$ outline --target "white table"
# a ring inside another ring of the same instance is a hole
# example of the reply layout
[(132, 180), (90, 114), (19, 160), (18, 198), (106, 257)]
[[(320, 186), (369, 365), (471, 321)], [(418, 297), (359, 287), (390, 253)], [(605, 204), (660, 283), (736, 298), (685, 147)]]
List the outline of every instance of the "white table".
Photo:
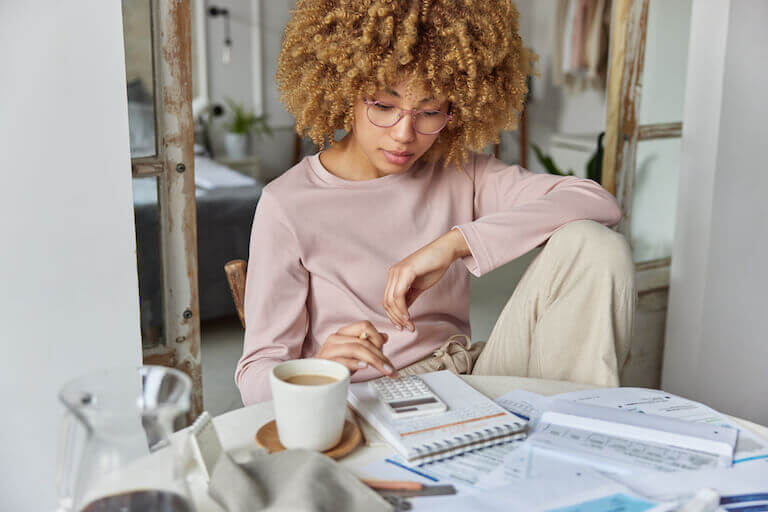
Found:
[[(274, 418), (272, 403), (266, 402), (225, 413), (215, 418), (214, 422), (225, 450), (229, 451), (239, 461), (246, 460), (255, 446), (254, 436), (259, 427)], [(516, 377), (497, 377), (463, 376), (466, 382), (489, 397), (494, 398), (515, 389), (521, 389), (544, 395), (548, 395), (595, 388), (594, 386), (566, 382)], [(354, 452), (340, 461), (346, 467), (355, 473), (363, 475), (360, 470), (374, 460), (379, 460), (392, 453), (392, 449), (387, 445), (366, 425), (365, 430), (372, 442), (372, 446), (359, 448)], [(199, 512), (211, 511), (220, 512), (221, 508), (207, 496), (204, 485), (193, 475), (192, 494)], [(733, 418), (743, 427), (751, 430), (768, 440), (768, 428), (747, 421)]]

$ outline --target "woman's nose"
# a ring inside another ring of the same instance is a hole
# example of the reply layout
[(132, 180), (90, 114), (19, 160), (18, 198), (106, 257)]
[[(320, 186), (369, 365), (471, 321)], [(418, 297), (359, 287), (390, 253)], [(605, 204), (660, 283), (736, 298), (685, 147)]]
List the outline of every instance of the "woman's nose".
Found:
[(402, 118), (395, 125), (390, 128), (392, 138), (398, 142), (404, 144), (412, 142), (415, 138), (416, 134), (413, 125), (412, 114), (404, 113)]

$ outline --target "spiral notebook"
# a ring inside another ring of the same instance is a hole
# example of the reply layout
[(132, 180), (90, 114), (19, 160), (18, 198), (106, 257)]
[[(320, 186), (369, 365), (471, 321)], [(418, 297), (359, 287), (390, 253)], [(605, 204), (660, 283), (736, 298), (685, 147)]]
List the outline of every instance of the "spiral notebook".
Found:
[(388, 412), (385, 405), (377, 398), (366, 382), (351, 384), (349, 394), (349, 402), (395, 449), (407, 461), (418, 465), (444, 459), (470, 451), (525, 438), (526, 423), (503, 408), (467, 384), (459, 377), (448, 370), (419, 375), (424, 381), (448, 406), (448, 411), (431, 415), (406, 418), (393, 418)]

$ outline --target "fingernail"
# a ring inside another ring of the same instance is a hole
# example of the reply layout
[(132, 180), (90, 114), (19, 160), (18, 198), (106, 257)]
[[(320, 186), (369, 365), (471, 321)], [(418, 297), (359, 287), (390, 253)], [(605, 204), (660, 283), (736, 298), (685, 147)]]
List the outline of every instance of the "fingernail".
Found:
[(388, 373), (392, 373), (393, 369), (392, 367), (387, 364), (384, 364), (383, 366), (384, 370)]
[(358, 361), (357, 366), (362, 369), (363, 368), (367, 368), (368, 366), (368, 364), (367, 363), (362, 361)]
[(399, 331), (402, 331), (402, 326), (400, 325), (398, 325), (396, 326)]
[(407, 322), (409, 319), (407, 314), (404, 314), (402, 315), (404, 320)]
[(411, 332), (414, 332), (415, 329), (413, 325), (409, 323), (408, 328)]

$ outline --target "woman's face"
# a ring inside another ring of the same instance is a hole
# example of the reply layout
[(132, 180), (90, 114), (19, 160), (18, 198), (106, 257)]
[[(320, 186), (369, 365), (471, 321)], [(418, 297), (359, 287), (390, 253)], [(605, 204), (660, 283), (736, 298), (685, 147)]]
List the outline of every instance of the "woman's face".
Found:
[[(369, 119), (367, 111), (368, 107), (362, 100), (355, 105), (355, 120), (353, 130), (356, 143), (380, 175), (398, 174), (406, 171), (432, 146), (439, 134), (426, 135), (415, 131), (412, 115), (406, 114), (395, 124), (389, 127), (380, 127), (373, 124)], [(447, 99), (435, 97), (420, 87), (414, 86), (409, 90), (407, 81), (397, 86), (379, 91), (371, 97), (365, 99), (379, 101), (384, 106), (375, 108), (397, 107), (409, 110), (439, 110), (447, 113), (449, 104)]]

